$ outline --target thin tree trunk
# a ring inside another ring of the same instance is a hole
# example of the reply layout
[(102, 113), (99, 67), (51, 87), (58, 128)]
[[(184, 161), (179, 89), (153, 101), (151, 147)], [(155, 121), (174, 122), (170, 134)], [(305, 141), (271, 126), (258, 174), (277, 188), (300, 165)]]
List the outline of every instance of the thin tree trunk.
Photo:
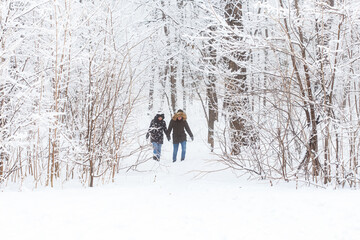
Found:
[(209, 143), (211, 147), (211, 151), (213, 151), (214, 147), (214, 131), (215, 123), (218, 119), (217, 92), (216, 94), (215, 83), (216, 79), (214, 75), (212, 73), (209, 79), (209, 84), (207, 87), (208, 108), (209, 113), (208, 116), (209, 116), (208, 123), (208, 143)]
[(169, 65), (170, 71), (170, 76), (171, 94), (171, 107), (173, 112), (176, 112), (177, 102), (177, 88), (176, 73), (176, 69), (174, 61), (174, 59), (173, 58), (170, 62), (170, 67)]
[(154, 91), (155, 73), (153, 73), (153, 77), (150, 79), (149, 86), (149, 99), (148, 110), (151, 111), (153, 110), (154, 102)]
[[(217, 54), (215, 47), (213, 45), (215, 41), (212, 37), (209, 41), (209, 46), (206, 53), (205, 52), (206, 59), (210, 59), (208, 61), (212, 69), (209, 74), (208, 76), (208, 80), (206, 81), (208, 104), (208, 142), (210, 145), (212, 152), (214, 148), (214, 129), (215, 123), (218, 119), (218, 104), (216, 86), (216, 82), (217, 80), (215, 74), (211, 72), (215, 69), (217, 62), (216, 60)], [(211, 32), (212, 31), (216, 30), (214, 28), (210, 28)]]
[[(315, 106), (315, 99), (313, 95), (312, 90), (311, 78), (309, 72), (309, 68), (306, 62), (306, 52), (304, 39), (303, 34), (303, 30), (299, 27), (298, 27), (301, 52), (302, 58), (304, 61), (303, 67), (305, 75), (305, 83), (307, 91), (308, 104), (309, 108), (310, 116), (310, 123), (311, 129), (309, 149), (312, 162), (312, 176), (318, 176), (319, 174), (320, 167), (318, 151), (318, 141), (317, 124), (317, 120)], [(298, 3), (298, 0), (295, 0), (295, 7), (297, 10), (297, 15), (300, 16), (300, 11)]]

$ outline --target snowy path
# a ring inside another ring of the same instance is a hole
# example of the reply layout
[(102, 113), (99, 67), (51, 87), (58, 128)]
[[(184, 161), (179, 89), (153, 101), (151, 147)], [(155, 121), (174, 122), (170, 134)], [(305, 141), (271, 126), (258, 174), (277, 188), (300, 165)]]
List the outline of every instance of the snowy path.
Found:
[(164, 158), (159, 166), (155, 161), (148, 164), (155, 171), (144, 173), (132, 173), (118, 178), (118, 183), (89, 189), (66, 186), (62, 189), (41, 189), (33, 191), (27, 190), (20, 192), (7, 190), (0, 193), (0, 239), (60, 239), (64, 240), (77, 239), (169, 239), (173, 240), (206, 239), (277, 239), (304, 239), (308, 240), (335, 239), (351, 240), (360, 239), (360, 190), (328, 190), (303, 188), (297, 191), (293, 186), (282, 185), (271, 187), (267, 184), (240, 180), (227, 173), (214, 174), (195, 181), (187, 171), (202, 167), (205, 163), (202, 159), (206, 154), (202, 153), (194, 142), (188, 144), (188, 157), (186, 162), (170, 163), (171, 148), (170, 144), (164, 145)]

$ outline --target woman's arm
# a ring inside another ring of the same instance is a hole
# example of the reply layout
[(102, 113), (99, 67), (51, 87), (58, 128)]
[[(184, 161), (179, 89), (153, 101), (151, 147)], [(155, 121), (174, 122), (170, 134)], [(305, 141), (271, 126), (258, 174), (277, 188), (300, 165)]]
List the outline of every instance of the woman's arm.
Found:
[(146, 139), (148, 139), (151, 131), (153, 127), (153, 121), (152, 119), (146, 135)]
[(164, 120), (162, 128), (165, 134), (167, 134), (167, 130), (168, 132), (167, 128), (166, 123)]

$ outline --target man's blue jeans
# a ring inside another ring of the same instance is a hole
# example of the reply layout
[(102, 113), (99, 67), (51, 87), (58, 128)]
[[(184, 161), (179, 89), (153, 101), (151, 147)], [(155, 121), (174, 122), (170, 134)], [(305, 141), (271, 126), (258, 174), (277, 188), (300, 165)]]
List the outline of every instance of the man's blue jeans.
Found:
[(176, 144), (173, 144), (173, 162), (175, 162), (177, 157), (178, 147), (179, 149), (179, 144), (181, 144), (181, 150), (182, 148), (181, 155), (181, 160), (182, 162), (185, 158), (186, 150), (186, 141), (181, 142)]
[(155, 157), (158, 159), (156, 160), (160, 160), (161, 150), (162, 144), (154, 142), (152, 142), (153, 147), (153, 151), (154, 157)]

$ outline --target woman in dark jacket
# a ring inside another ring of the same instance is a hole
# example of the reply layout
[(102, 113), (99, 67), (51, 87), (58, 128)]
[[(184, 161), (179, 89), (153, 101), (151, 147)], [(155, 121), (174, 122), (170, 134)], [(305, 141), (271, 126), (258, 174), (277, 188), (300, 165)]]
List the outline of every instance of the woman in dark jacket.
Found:
[(164, 120), (164, 114), (157, 114), (151, 122), (148, 131), (146, 135), (146, 139), (150, 138), (151, 142), (153, 146), (153, 159), (159, 161), (160, 159), (161, 152), (161, 148), (163, 143), (163, 136), (164, 132), (166, 135), (167, 131), (166, 123)]
[(185, 158), (186, 150), (186, 140), (187, 142), (185, 130), (189, 135), (192, 140), (194, 139), (193, 135), (188, 124), (186, 120), (187, 116), (182, 110), (178, 110), (178, 112), (174, 115), (169, 124), (167, 135), (168, 140), (170, 140), (170, 134), (172, 130), (173, 132), (173, 162), (176, 162), (177, 154), (179, 146), (180, 143), (182, 148), (181, 156), (181, 160), (182, 162)]

